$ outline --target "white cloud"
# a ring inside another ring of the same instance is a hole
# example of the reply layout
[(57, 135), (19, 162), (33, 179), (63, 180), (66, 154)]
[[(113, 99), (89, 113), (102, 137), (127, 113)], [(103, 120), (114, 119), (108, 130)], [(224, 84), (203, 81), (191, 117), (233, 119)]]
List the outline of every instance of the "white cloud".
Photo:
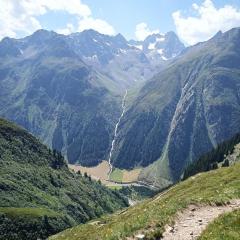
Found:
[(87, 17), (80, 20), (79, 21), (78, 31), (82, 31), (88, 29), (93, 29), (103, 34), (112, 35), (116, 34), (114, 29), (110, 24), (103, 20), (99, 19), (95, 19), (91, 17)]
[(5, 0), (1, 2), (0, 15), (0, 38), (4, 37), (5, 36), (16, 37), (16, 33), (19, 32), (25, 32), (26, 34), (31, 32), (41, 27), (40, 23), (30, 14), (27, 13), (25, 8), (24, 7), (20, 2), (16, 1), (9, 0)]
[(65, 28), (57, 29), (56, 32), (60, 34), (66, 35), (70, 34), (75, 31), (75, 29), (73, 25), (74, 24), (68, 23)]
[[(38, 1), (49, 10), (58, 11), (62, 10), (67, 12), (70, 14), (77, 15), (83, 17), (87, 17), (91, 15), (92, 14), (90, 8), (86, 5), (80, 2), (82, 1), (78, 0), (39, 0)], [(36, 2), (35, 0), (34, 2)]]
[(143, 22), (136, 25), (135, 35), (137, 40), (142, 41), (148, 36), (155, 33), (159, 33), (159, 30), (158, 29), (154, 30), (150, 30), (147, 24)]
[(38, 29), (42, 28), (41, 24), (37, 18), (37, 17), (45, 14), (52, 11), (64, 11), (69, 14), (73, 15), (79, 22), (79, 29), (77, 28), (75, 29), (72, 23), (67, 23), (65, 28), (55, 30), (64, 34), (68, 34), (77, 30), (81, 29), (86, 29), (93, 28), (107, 34), (112, 34), (114, 31), (113, 27), (105, 21), (100, 19), (93, 19), (92, 13), (90, 9), (87, 5), (82, 3), (81, 0), (18, 0), (1, 0), (0, 15), (0, 39), (6, 36), (13, 37), (17, 37), (19, 33), (22, 35), (30, 34)]
[(224, 7), (217, 9), (211, 0), (206, 0), (200, 5), (194, 3), (192, 6), (194, 13), (197, 13), (197, 16), (186, 17), (182, 16), (180, 11), (175, 12), (172, 14), (179, 37), (188, 44), (192, 45), (198, 42), (207, 40), (210, 38), (220, 30), (226, 31), (234, 27), (240, 27), (240, 10), (235, 8), (230, 5), (225, 5)]

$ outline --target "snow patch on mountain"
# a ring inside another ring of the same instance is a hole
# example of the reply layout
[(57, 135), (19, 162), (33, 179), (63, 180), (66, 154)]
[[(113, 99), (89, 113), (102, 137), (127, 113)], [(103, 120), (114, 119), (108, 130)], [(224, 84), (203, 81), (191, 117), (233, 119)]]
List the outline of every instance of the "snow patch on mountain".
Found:
[(148, 47), (149, 50), (154, 50), (155, 48), (155, 46), (156, 42), (154, 43), (150, 43)]
[(165, 41), (165, 37), (159, 37), (161, 38), (157, 38), (156, 41), (157, 42), (161, 42)]
[(135, 47), (141, 50), (143, 50), (143, 46), (141, 45), (135, 45)]

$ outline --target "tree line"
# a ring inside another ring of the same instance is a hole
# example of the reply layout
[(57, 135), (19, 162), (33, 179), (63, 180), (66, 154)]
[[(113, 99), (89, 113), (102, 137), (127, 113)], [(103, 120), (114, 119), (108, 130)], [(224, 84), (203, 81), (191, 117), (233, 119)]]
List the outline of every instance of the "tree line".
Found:
[(183, 174), (182, 180), (183, 179), (184, 180), (191, 176), (192, 176), (200, 172), (204, 172), (212, 170), (218, 168), (220, 162), (222, 167), (226, 167), (229, 166), (229, 160), (225, 157), (228, 155), (233, 153), (235, 145), (239, 143), (240, 141), (240, 132), (233, 137), (232, 138), (221, 143), (215, 148), (213, 149), (209, 152), (201, 156), (198, 160), (191, 163), (187, 166)]

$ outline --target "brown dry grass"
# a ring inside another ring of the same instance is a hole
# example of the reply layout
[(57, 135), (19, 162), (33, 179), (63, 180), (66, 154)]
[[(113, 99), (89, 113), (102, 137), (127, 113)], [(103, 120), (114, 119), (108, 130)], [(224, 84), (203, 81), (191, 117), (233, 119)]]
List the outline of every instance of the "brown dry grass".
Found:
[(93, 179), (98, 180), (100, 179), (105, 185), (105, 182), (108, 178), (109, 166), (107, 161), (103, 161), (98, 165), (94, 167), (85, 167), (78, 165), (72, 165), (70, 164), (68, 165), (70, 169), (74, 170), (76, 172), (80, 170), (80, 171), (83, 175), (85, 172), (93, 178)]
[[(98, 165), (94, 167), (84, 167), (80, 165), (74, 165), (68, 164), (68, 167), (74, 171), (76, 172), (80, 170), (80, 171), (83, 175), (85, 172), (93, 178), (93, 179), (98, 180), (100, 179), (103, 184), (107, 186), (113, 187), (117, 187), (122, 185), (120, 184), (109, 181), (108, 180), (109, 165), (107, 161), (103, 161)], [(124, 173), (123, 174), (122, 182), (128, 183), (137, 181), (138, 177), (140, 173), (141, 169), (137, 169), (129, 171), (125, 170), (120, 170)]]
[(122, 181), (125, 182), (134, 182), (138, 180), (138, 177), (141, 171), (141, 169), (133, 169), (135, 170), (128, 171), (124, 170), (123, 172), (123, 176)]

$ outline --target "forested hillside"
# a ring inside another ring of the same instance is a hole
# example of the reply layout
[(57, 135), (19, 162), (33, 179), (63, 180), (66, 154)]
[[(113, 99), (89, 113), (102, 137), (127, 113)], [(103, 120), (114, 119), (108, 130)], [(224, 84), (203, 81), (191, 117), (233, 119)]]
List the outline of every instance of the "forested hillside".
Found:
[(127, 201), (117, 193), (101, 185), (100, 182), (93, 181), (90, 177), (74, 173), (69, 170), (64, 159), (60, 153), (50, 150), (34, 137), (22, 129), (7, 121), (0, 119), (0, 220), (0, 239), (32, 239), (43, 238), (71, 226), (82, 223), (94, 218), (98, 217), (104, 213), (108, 213), (121, 208), (127, 206)]

